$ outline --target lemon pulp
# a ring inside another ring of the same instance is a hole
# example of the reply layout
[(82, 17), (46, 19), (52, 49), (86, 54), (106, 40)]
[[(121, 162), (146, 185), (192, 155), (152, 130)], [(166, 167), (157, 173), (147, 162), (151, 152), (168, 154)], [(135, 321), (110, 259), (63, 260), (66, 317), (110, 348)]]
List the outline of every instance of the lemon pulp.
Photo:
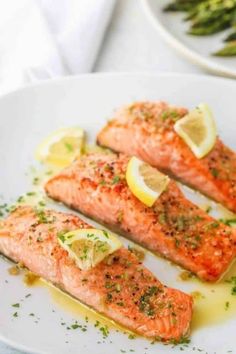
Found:
[(145, 163), (141, 160), (133, 156), (129, 161), (126, 172), (126, 177), (127, 183), (132, 193), (141, 201), (147, 206), (151, 207), (166, 188), (169, 182), (169, 177), (163, 174), (156, 169)]
[(73, 162), (73, 160), (81, 154), (84, 145), (85, 133), (81, 128), (77, 127), (70, 127), (68, 128), (62, 128), (57, 130), (48, 136), (38, 147), (36, 151), (36, 159), (42, 162), (52, 165), (60, 167), (64, 167), (68, 165)]
[(68, 252), (70, 257), (75, 260), (76, 264), (80, 269), (87, 270), (95, 266), (99, 263), (106, 257), (120, 248), (122, 244), (117, 237), (113, 234), (104, 230), (92, 229), (80, 229), (65, 233), (58, 234), (58, 240), (61, 246)]
[(200, 105), (184, 117), (180, 119), (175, 123), (174, 128), (177, 133), (185, 142), (190, 148), (197, 158), (202, 158), (208, 154), (211, 151), (215, 144), (217, 135), (216, 127), (213, 115), (208, 105), (204, 104), (200, 104)]

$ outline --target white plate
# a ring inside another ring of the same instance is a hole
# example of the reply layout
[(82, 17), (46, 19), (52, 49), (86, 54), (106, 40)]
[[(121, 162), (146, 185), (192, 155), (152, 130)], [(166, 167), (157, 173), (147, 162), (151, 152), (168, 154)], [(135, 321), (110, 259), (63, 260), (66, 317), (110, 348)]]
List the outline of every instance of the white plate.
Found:
[(223, 40), (226, 36), (226, 32), (210, 36), (201, 37), (199, 36), (191, 36), (186, 34), (189, 24), (183, 21), (184, 15), (183, 13), (164, 13), (163, 8), (172, 0), (142, 0), (145, 11), (152, 24), (168, 43), (194, 63), (199, 65), (211, 72), (216, 74), (233, 78), (236, 78), (236, 57), (226, 58), (215, 57), (210, 54), (220, 49), (223, 45)]
[[(79, 125), (87, 131), (92, 140), (99, 129), (111, 115), (115, 108), (135, 100), (166, 100), (174, 104), (192, 107), (203, 101), (207, 102), (214, 110), (221, 137), (232, 147), (236, 149), (235, 128), (236, 107), (235, 103), (236, 91), (236, 84), (231, 80), (189, 75), (159, 75), (100, 74), (81, 76), (52, 81), (25, 88), (0, 98), (0, 194), (3, 201), (15, 200), (19, 195), (29, 190), (29, 178), (26, 173), (34, 162), (33, 154), (37, 145), (48, 133), (61, 126)], [(60, 322), (71, 324), (76, 317), (73, 313), (68, 312), (53, 301), (47, 288), (41, 287), (26, 288), (21, 277), (8, 276), (9, 264), (0, 258), (0, 339), (17, 348), (38, 353), (62, 354), (75, 353), (99, 354), (118, 353), (125, 349), (127, 354), (131, 348), (138, 354), (171, 353), (182, 353), (179, 347), (173, 348), (159, 344), (152, 345), (144, 339), (129, 340), (126, 335), (111, 330), (109, 337), (101, 344), (96, 343), (101, 340), (101, 335), (91, 322), (88, 326), (88, 331), (83, 333), (79, 330), (67, 330)], [(219, 324), (200, 328), (192, 333), (192, 343), (184, 352), (195, 353), (194, 346), (210, 353), (225, 353), (235, 347), (235, 332), (236, 320), (230, 319)], [(166, 284), (189, 291), (195, 287), (190, 284), (177, 281), (178, 268), (159, 258), (148, 255), (144, 263)], [(35, 324), (36, 318), (28, 315), (33, 312), (40, 320)], [(19, 310), (10, 305), (21, 302)], [(16, 318), (12, 316), (16, 310), (20, 315)], [(23, 299), (27, 293), (33, 294), (28, 298)], [(79, 318), (80, 323), (85, 323), (84, 318)]]

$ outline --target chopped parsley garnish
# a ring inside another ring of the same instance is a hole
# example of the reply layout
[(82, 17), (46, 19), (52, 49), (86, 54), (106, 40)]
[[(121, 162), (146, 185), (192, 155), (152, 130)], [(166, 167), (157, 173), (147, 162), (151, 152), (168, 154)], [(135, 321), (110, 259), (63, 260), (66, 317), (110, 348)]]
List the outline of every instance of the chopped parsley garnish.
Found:
[(183, 336), (178, 340), (174, 339), (170, 341), (173, 345), (188, 344), (190, 343), (190, 339), (187, 337)]
[(135, 339), (137, 337), (133, 334), (129, 334), (128, 339)]
[(112, 184), (116, 184), (120, 181), (120, 177), (117, 175), (115, 176), (114, 177), (112, 181)]
[(64, 244), (65, 240), (65, 236), (64, 236), (66, 232), (65, 231), (61, 231), (57, 233), (57, 238), (59, 238)]
[(140, 298), (139, 303), (139, 310), (149, 316), (153, 316), (154, 314), (154, 309), (150, 301), (152, 296), (157, 294), (159, 290), (157, 286), (150, 286), (146, 291)]
[(35, 209), (35, 212), (38, 219), (38, 222), (42, 224), (53, 223), (55, 220), (55, 218), (51, 216), (47, 216), (46, 212), (43, 210), (39, 209)]
[(71, 325), (71, 327), (72, 329), (76, 329), (80, 327), (81, 327), (81, 326), (77, 324), (75, 324)]
[(174, 121), (174, 122), (178, 120), (180, 117), (179, 113), (175, 111), (174, 111), (166, 110), (168, 111), (164, 111), (161, 115), (161, 119), (164, 121), (168, 119), (170, 119)]
[(213, 168), (210, 170), (213, 177), (216, 178), (218, 177), (219, 173), (219, 171), (215, 168)]
[(40, 181), (41, 180), (37, 177), (36, 176), (33, 180), (33, 185), (38, 185)]
[(43, 201), (39, 201), (38, 204), (40, 207), (45, 207), (46, 203)]
[(19, 308), (20, 306), (20, 304), (18, 303), (16, 303), (11, 306), (14, 307)]
[(107, 326), (105, 325), (99, 328), (99, 329), (102, 334), (104, 338), (107, 338), (109, 334), (109, 330)]
[(35, 196), (36, 194), (36, 192), (27, 192), (26, 195), (29, 196)]
[(74, 150), (74, 149), (73, 145), (67, 142), (64, 143), (64, 144), (68, 152), (73, 152)]
[(18, 317), (18, 313), (16, 311), (13, 315), (14, 317)]
[(232, 284), (231, 293), (231, 295), (236, 295), (236, 276), (232, 276), (230, 279), (226, 280), (226, 282)]
[(220, 219), (218, 220), (228, 226), (234, 226), (232, 225), (236, 224), (236, 218), (232, 219)]
[(103, 233), (106, 238), (109, 238), (109, 235), (107, 231), (106, 230), (102, 230)]
[(20, 196), (17, 200), (18, 203), (23, 203), (25, 201), (24, 196)]
[(215, 221), (214, 221), (212, 222), (211, 222), (205, 225), (204, 227), (206, 230), (215, 229), (213, 228), (218, 228), (220, 226), (219, 222)]
[(208, 214), (212, 211), (212, 207), (211, 206), (207, 206), (206, 209), (206, 213)]
[(167, 218), (165, 213), (160, 213), (158, 216), (158, 220), (161, 225), (165, 225), (167, 222)]

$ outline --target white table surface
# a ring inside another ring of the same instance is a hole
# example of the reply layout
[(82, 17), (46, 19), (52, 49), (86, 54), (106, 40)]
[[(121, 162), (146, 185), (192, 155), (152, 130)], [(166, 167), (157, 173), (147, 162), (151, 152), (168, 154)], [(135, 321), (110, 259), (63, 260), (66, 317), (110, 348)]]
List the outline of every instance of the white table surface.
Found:
[[(94, 72), (143, 72), (147, 71), (156, 72), (174, 72), (197, 73), (205, 73), (201, 68), (197, 67), (178, 54), (163, 41), (149, 22), (144, 12), (139, 0), (117, 0), (117, 4), (109, 27), (107, 32), (97, 60), (94, 67)], [(0, 343), (0, 354), (24, 354), (21, 352), (10, 348), (4, 344)]]

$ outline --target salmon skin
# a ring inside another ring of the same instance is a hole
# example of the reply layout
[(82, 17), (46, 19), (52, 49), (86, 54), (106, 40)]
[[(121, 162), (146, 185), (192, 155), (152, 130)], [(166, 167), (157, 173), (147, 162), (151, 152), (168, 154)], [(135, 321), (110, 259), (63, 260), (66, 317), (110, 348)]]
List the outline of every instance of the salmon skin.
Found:
[(26, 206), (17, 208), (6, 220), (0, 222), (0, 252), (15, 261), (23, 263), (28, 269), (58, 286), (84, 303), (117, 322), (138, 333), (147, 337), (156, 338), (163, 340), (179, 340), (188, 334), (192, 313), (192, 297), (180, 291), (166, 287), (148, 270), (141, 264), (135, 255), (125, 248), (121, 248), (90, 270), (80, 270), (57, 241), (57, 234), (82, 228), (92, 228), (75, 215), (58, 212), (50, 210), (39, 211)]
[(218, 137), (213, 149), (208, 155), (201, 159), (196, 158), (191, 150), (183, 140), (178, 136), (173, 127), (176, 121), (189, 112), (184, 108), (178, 108), (163, 102), (152, 103), (150, 102), (139, 102), (123, 108), (116, 113), (114, 119), (107, 124), (98, 135), (97, 140), (100, 145), (108, 147), (116, 151), (136, 156), (186, 184), (225, 206), (232, 211), (236, 213), (236, 154), (221, 142)]
[(147, 207), (132, 194), (127, 184), (125, 176), (129, 157), (123, 154), (105, 154), (93, 154), (81, 157), (70, 166), (54, 177), (49, 180), (45, 186), (46, 193), (52, 198), (65, 204), (105, 224), (109, 227), (118, 231), (150, 250), (160, 254), (196, 274), (199, 278), (209, 281), (215, 281), (220, 278), (234, 258), (235, 254), (235, 244), (236, 230), (220, 223), (186, 199), (174, 181), (170, 181), (168, 186), (152, 207)]

